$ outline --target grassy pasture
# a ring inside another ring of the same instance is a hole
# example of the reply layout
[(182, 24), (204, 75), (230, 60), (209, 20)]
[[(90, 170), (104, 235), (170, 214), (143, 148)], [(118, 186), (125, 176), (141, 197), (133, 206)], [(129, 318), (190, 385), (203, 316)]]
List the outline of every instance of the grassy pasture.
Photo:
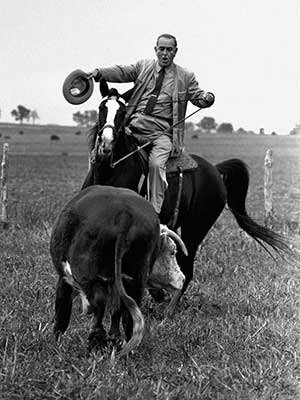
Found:
[[(53, 306), (56, 281), (48, 252), (49, 230), (62, 205), (79, 189), (88, 168), (84, 133), (75, 136), (76, 128), (47, 127), (27, 127), (21, 135), (19, 126), (0, 125), (0, 147), (5, 140), (10, 146), (8, 180), (8, 213), (10, 224), (8, 229), (0, 231), (1, 260), (0, 333), (0, 399), (7, 399), (260, 399), (300, 399), (300, 316), (299, 267), (279, 259), (274, 260), (239, 230), (230, 212), (225, 210), (202, 244), (195, 262), (195, 276), (174, 318), (159, 325), (163, 318), (165, 305), (157, 305), (146, 295), (142, 308), (147, 326), (142, 344), (131, 356), (114, 364), (110, 362), (109, 354), (85, 354), (89, 320), (81, 314), (79, 301), (75, 300), (71, 324), (60, 347), (55, 346), (52, 336)], [(274, 153), (274, 207), (279, 220), (284, 222), (299, 221), (300, 201), (300, 138), (272, 136), (210, 136), (195, 139), (187, 138), (187, 150), (202, 155), (213, 163), (235, 157), (241, 158), (248, 164), (251, 176), (247, 205), (250, 214), (257, 222), (263, 223), (263, 169), (265, 150), (272, 147)], [(296, 246), (300, 247), (299, 231), (297, 227), (292, 231), (286, 230), (292, 237)], [(49, 140), (52, 133), (61, 137), (55, 144)]]

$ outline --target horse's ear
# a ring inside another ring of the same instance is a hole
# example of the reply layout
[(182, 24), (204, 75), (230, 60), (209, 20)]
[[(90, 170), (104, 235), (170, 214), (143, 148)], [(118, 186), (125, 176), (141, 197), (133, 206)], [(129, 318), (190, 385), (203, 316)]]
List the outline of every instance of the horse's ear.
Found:
[(109, 88), (107, 82), (104, 78), (102, 78), (100, 79), (100, 83), (99, 87), (100, 91), (102, 97), (106, 97), (107, 96), (109, 92)]
[(127, 104), (130, 99), (133, 93), (134, 89), (135, 88), (132, 88), (130, 89), (124, 93), (119, 96), (124, 99)]

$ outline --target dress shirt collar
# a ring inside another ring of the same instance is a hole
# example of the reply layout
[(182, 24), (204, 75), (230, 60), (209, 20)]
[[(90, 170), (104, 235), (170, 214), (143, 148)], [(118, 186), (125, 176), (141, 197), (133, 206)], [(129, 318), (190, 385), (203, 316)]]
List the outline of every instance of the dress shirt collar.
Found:
[[(175, 67), (174, 63), (173, 62), (170, 66), (166, 67), (165, 66), (165, 71), (166, 73), (170, 71), (173, 71)], [(159, 64), (157, 60), (155, 66), (155, 70), (158, 74), (160, 72), (162, 68)]]

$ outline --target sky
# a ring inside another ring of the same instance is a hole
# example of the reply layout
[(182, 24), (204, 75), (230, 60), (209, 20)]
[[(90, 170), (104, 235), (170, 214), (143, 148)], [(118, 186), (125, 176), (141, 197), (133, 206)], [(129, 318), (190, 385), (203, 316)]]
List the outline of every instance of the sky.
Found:
[[(38, 112), (40, 124), (55, 124), (74, 125), (72, 116), (74, 112), (96, 109), (101, 99), (97, 84), (91, 98), (81, 105), (72, 105), (66, 102), (62, 94), (62, 87), (65, 77), (76, 68), (88, 72), (97, 67), (104, 67), (116, 64), (131, 64), (142, 58), (155, 58), (154, 46), (158, 35), (162, 33), (170, 33), (177, 37), (178, 49), (175, 62), (195, 73), (201, 88), (214, 93), (217, 100), (211, 108), (202, 110), (187, 121), (198, 122), (205, 116), (214, 117), (217, 123), (230, 122), (235, 129), (242, 128), (258, 132), (261, 127), (268, 133), (288, 134), (300, 121), (300, 0), (294, 0), (96, 0), (0, 0), (1, 7), (0, 20), (0, 96), (1, 122), (12, 122), (11, 111), (20, 104)], [(122, 92), (130, 88), (131, 84), (113, 84)], [(194, 106), (188, 106), (188, 114), (196, 110)]]

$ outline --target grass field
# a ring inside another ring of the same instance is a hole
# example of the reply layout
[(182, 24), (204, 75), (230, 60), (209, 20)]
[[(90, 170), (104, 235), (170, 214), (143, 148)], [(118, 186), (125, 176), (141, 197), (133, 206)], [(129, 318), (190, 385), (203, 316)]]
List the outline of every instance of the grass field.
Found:
[[(132, 355), (115, 363), (110, 362), (109, 354), (86, 354), (86, 343), (89, 325), (88, 317), (82, 316), (79, 302), (75, 300), (71, 323), (60, 346), (56, 346), (52, 338), (54, 298), (56, 279), (49, 255), (49, 233), (52, 224), (61, 207), (79, 190), (87, 169), (87, 157), (84, 133), (76, 134), (77, 128), (45, 127), (25, 127), (20, 135), (20, 127), (0, 124), (0, 147), (4, 141), (9, 143), (8, 195), (9, 228), (0, 232), (1, 259), (0, 330), (0, 399), (173, 399), (300, 399), (300, 271), (297, 263), (288, 264), (280, 259), (273, 260), (267, 253), (241, 232), (229, 211), (225, 210), (202, 244), (195, 262), (195, 276), (173, 319), (160, 324), (163, 319), (165, 306), (154, 304), (149, 296), (145, 297), (142, 308), (147, 327), (142, 343)], [(279, 224), (292, 239), (296, 248), (300, 246), (299, 223), (300, 217), (300, 138), (292, 136), (227, 136), (205, 135), (196, 139), (186, 138), (187, 151), (201, 155), (213, 163), (235, 157), (243, 159), (249, 166), (251, 178), (247, 204), (250, 215), (258, 222), (263, 223), (263, 176), (265, 151), (270, 147), (274, 153), (274, 205)], [(61, 138), (58, 142), (50, 142), (50, 136), (55, 133)], [(290, 222), (294, 223), (294, 228), (289, 230)]]

